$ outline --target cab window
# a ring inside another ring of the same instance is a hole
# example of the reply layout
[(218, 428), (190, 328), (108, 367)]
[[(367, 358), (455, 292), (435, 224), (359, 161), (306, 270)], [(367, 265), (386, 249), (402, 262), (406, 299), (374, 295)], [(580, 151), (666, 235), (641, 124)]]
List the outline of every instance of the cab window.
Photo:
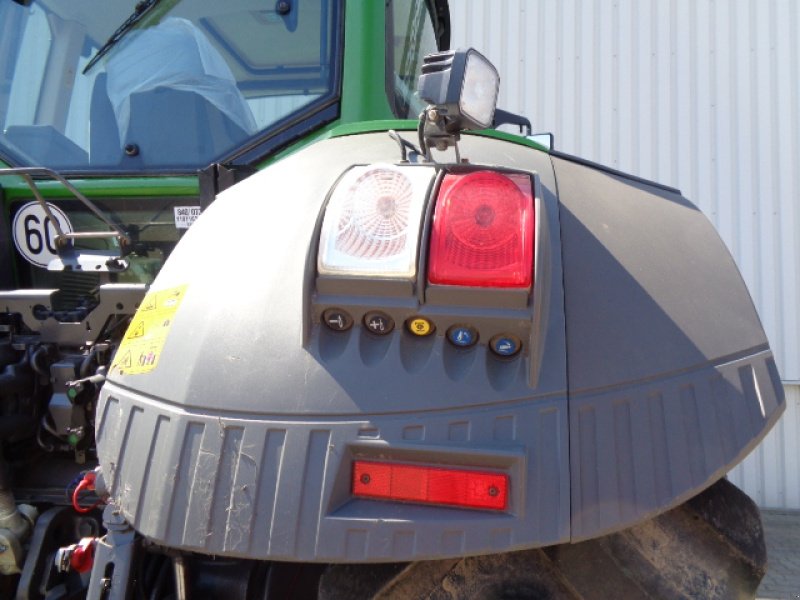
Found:
[(387, 5), (387, 91), (394, 114), (399, 118), (416, 118), (424, 106), (417, 93), (417, 84), (423, 57), (438, 50), (436, 38), (429, 5), (425, 0), (390, 0)]

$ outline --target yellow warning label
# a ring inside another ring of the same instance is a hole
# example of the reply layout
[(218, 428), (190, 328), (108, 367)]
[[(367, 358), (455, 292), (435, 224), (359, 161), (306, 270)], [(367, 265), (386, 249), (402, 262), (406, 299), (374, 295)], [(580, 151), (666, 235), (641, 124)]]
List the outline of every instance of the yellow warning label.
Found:
[(170, 328), (188, 286), (183, 285), (172, 288), (148, 293), (137, 311), (124, 336), (111, 367), (111, 373), (123, 374), (127, 375), (147, 373), (156, 367)]
[(139, 321), (134, 330), (129, 332), (127, 336), (131, 338), (144, 337), (144, 321)]
[(121, 357), (117, 359), (117, 365), (122, 368), (130, 368), (132, 365), (132, 360), (131, 351), (127, 350)]
[(138, 310), (140, 312), (144, 312), (148, 311), (155, 310), (157, 305), (156, 302), (156, 296), (148, 294), (140, 306)]

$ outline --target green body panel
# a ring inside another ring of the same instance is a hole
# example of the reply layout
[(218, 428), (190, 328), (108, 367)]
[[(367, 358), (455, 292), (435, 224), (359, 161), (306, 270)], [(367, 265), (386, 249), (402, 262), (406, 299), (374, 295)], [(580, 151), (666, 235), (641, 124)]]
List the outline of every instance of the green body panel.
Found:
[[(386, 120), (348, 123), (337, 125), (326, 131), (326, 135), (320, 139), (392, 130), (409, 131), (417, 129), (418, 122), (414, 120), (407, 120), (392, 119)], [(482, 130), (478, 131), (462, 132), (462, 135), (475, 135), (497, 139), (547, 152), (547, 148), (523, 136), (496, 130)]]
[[(404, 131), (412, 131), (417, 129), (419, 123), (415, 120), (399, 119), (381, 119), (368, 121), (344, 122), (340, 120), (331, 124), (274, 155), (259, 166), (263, 168), (288, 156), (308, 145), (322, 140), (339, 137), (391, 130)], [(474, 135), (497, 139), (524, 146), (545, 152), (549, 152), (548, 148), (532, 140), (520, 135), (496, 130), (484, 130), (480, 131), (464, 132), (462, 135)]]
[(344, 67), (341, 104), (340, 123), (353, 122), (393, 117), (385, 89), (385, 56), (386, 42), (385, 19), (385, 2), (348, 2), (345, 8)]
[[(84, 179), (71, 181), (78, 189), (88, 197), (175, 196), (196, 196), (199, 191), (197, 178), (192, 176), (176, 177), (171, 177), (114, 178)], [(4, 199), (8, 202), (22, 198), (30, 198), (32, 195), (29, 187), (21, 178), (10, 176), (0, 177), (0, 186), (5, 194)], [(72, 196), (60, 183), (53, 181), (38, 181), (37, 186), (44, 196), (50, 198), (71, 198)]]

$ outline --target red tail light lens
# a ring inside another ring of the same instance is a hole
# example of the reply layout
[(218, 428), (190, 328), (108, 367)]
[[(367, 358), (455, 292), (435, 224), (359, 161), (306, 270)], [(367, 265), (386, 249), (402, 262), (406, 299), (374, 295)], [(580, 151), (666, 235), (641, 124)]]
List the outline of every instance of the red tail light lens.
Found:
[(508, 476), (500, 473), (366, 461), (355, 461), (353, 469), (352, 492), (354, 496), (359, 497), (428, 504), (444, 505), (467, 508), (497, 510), (505, 510), (507, 506), (508, 490)]
[(429, 260), (429, 281), (433, 284), (511, 288), (531, 287), (533, 276), (534, 221), (533, 198), (530, 176), (521, 174), (506, 174), (489, 171), (478, 171), (465, 174), (447, 174), (442, 181), (435, 208)]

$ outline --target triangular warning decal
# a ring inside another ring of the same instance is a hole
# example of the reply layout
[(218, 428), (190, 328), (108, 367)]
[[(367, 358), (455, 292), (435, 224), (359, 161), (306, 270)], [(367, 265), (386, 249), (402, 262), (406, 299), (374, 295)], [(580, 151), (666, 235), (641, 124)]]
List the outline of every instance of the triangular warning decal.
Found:
[(151, 295), (148, 295), (143, 302), (139, 308), (141, 312), (155, 310), (157, 303), (155, 294)]
[(131, 338), (136, 338), (143, 337), (145, 332), (144, 321), (139, 321), (126, 337)]

